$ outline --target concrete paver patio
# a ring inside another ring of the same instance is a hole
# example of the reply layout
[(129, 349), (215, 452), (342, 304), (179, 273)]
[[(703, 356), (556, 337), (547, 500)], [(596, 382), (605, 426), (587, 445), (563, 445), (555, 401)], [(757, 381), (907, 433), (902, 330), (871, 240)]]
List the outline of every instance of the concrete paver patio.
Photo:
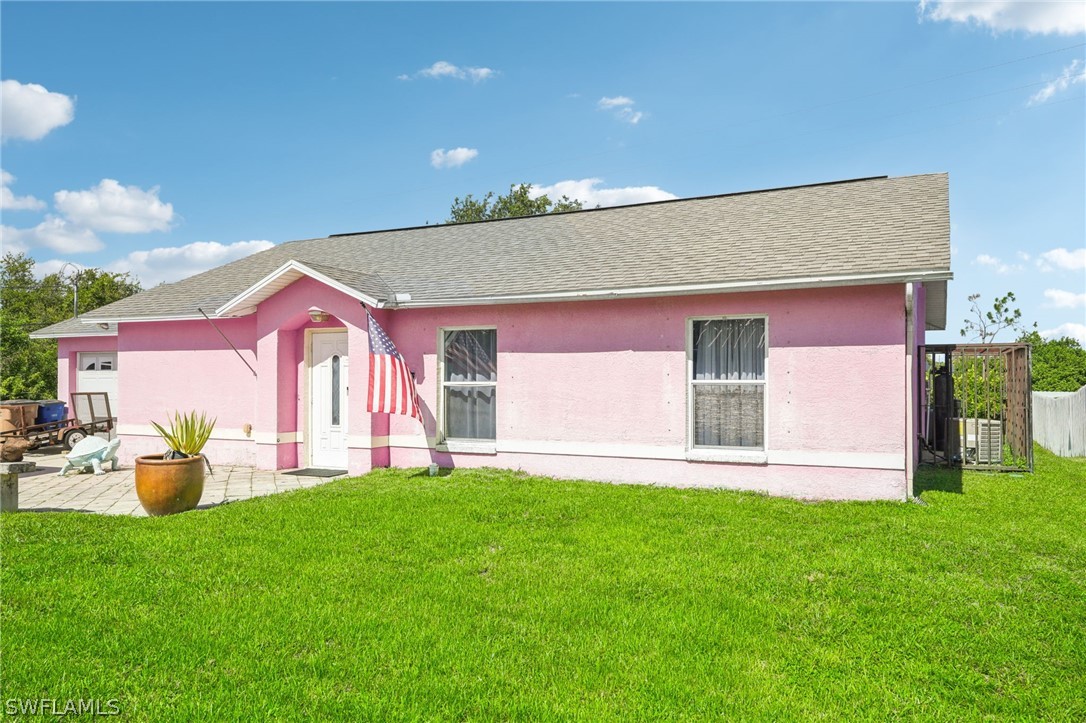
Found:
[[(19, 511), (69, 511), (146, 516), (136, 494), (133, 466), (125, 466), (99, 476), (73, 471), (64, 477), (57, 475), (63, 465), (65, 451), (58, 446), (26, 452), (25, 459), (37, 463), (37, 470), (19, 476)], [(207, 474), (200, 509), (228, 502), (320, 485), (336, 478), (289, 475), (281, 471), (256, 470), (248, 467), (214, 466), (214, 474)]]

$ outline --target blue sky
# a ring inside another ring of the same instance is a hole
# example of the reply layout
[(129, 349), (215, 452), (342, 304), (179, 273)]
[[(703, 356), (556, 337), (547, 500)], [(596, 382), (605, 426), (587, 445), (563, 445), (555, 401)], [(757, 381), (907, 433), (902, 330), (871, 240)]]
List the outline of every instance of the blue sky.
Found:
[(881, 175), (950, 172), (953, 264), (948, 331), (933, 338), (955, 341), (974, 292), (985, 306), (1005, 291), (1015, 291), (1026, 319), (1045, 331), (1086, 339), (1086, 3), (974, 2), (951, 3), (437, 4), (321, 3), (4, 3), (0, 8), (3, 93), (3, 250), (29, 252), (44, 273), (67, 262), (133, 272), (147, 285), (179, 278), (286, 240), (443, 221), (453, 198), (525, 182), (606, 205)]

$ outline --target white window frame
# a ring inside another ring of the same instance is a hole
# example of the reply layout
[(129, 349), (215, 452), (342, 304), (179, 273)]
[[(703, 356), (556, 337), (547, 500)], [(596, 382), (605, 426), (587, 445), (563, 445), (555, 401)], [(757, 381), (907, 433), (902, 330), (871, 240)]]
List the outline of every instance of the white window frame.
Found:
[[(85, 373), (89, 371), (99, 372), (104, 371), (117, 372), (119, 354), (114, 351), (87, 351), (85, 352), (78, 352), (77, 359), (77, 372), (81, 372)], [(96, 359), (95, 364), (96, 368), (93, 370), (84, 370), (84, 358), (93, 357), (112, 356), (112, 365), (110, 369), (104, 370), (100, 368), (100, 362)]]
[[(700, 315), (686, 318), (686, 386), (687, 408), (686, 454), (688, 461), (726, 462), (766, 464), (769, 445), (769, 412), (770, 388), (768, 382), (770, 373), (769, 319), (767, 314), (728, 314), (722, 315)], [(763, 389), (763, 443), (761, 448), (694, 445), (694, 385), (700, 385), (718, 384), (723, 385), (761, 385)], [(694, 342), (693, 333), (694, 323), (700, 321), (733, 320), (759, 319), (763, 321), (765, 338), (764, 367), (764, 380), (694, 381)]]
[[(486, 454), (496, 454), (497, 420), (498, 412), (495, 408), (495, 439), (455, 438), (446, 436), (445, 387), (445, 337), (448, 332), (463, 331), (497, 331), (497, 325), (467, 325), (463, 326), (445, 326), (437, 328), (437, 401), (436, 405), (437, 435), (437, 447), (438, 451)], [(497, 403), (498, 379), (493, 382), (452, 382), (450, 386), (462, 387), (471, 386), (495, 388), (495, 403)]]

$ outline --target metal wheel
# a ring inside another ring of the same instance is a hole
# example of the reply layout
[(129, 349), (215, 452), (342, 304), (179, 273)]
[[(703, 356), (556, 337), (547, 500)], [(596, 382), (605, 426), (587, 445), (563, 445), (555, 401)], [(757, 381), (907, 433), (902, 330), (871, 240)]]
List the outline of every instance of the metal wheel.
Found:
[(63, 437), (63, 446), (70, 451), (74, 446), (76, 444), (87, 437), (86, 431), (76, 428), (78, 429), (72, 429), (66, 432)]

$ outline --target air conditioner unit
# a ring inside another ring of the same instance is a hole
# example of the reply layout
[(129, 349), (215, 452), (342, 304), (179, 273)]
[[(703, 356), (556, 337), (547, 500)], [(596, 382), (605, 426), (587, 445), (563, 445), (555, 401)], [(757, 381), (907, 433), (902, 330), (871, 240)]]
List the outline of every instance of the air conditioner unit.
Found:
[(964, 418), (952, 418), (950, 422), (952, 431), (957, 428), (963, 462), (977, 464), (1000, 464), (1003, 460), (1002, 420), (994, 419)]

